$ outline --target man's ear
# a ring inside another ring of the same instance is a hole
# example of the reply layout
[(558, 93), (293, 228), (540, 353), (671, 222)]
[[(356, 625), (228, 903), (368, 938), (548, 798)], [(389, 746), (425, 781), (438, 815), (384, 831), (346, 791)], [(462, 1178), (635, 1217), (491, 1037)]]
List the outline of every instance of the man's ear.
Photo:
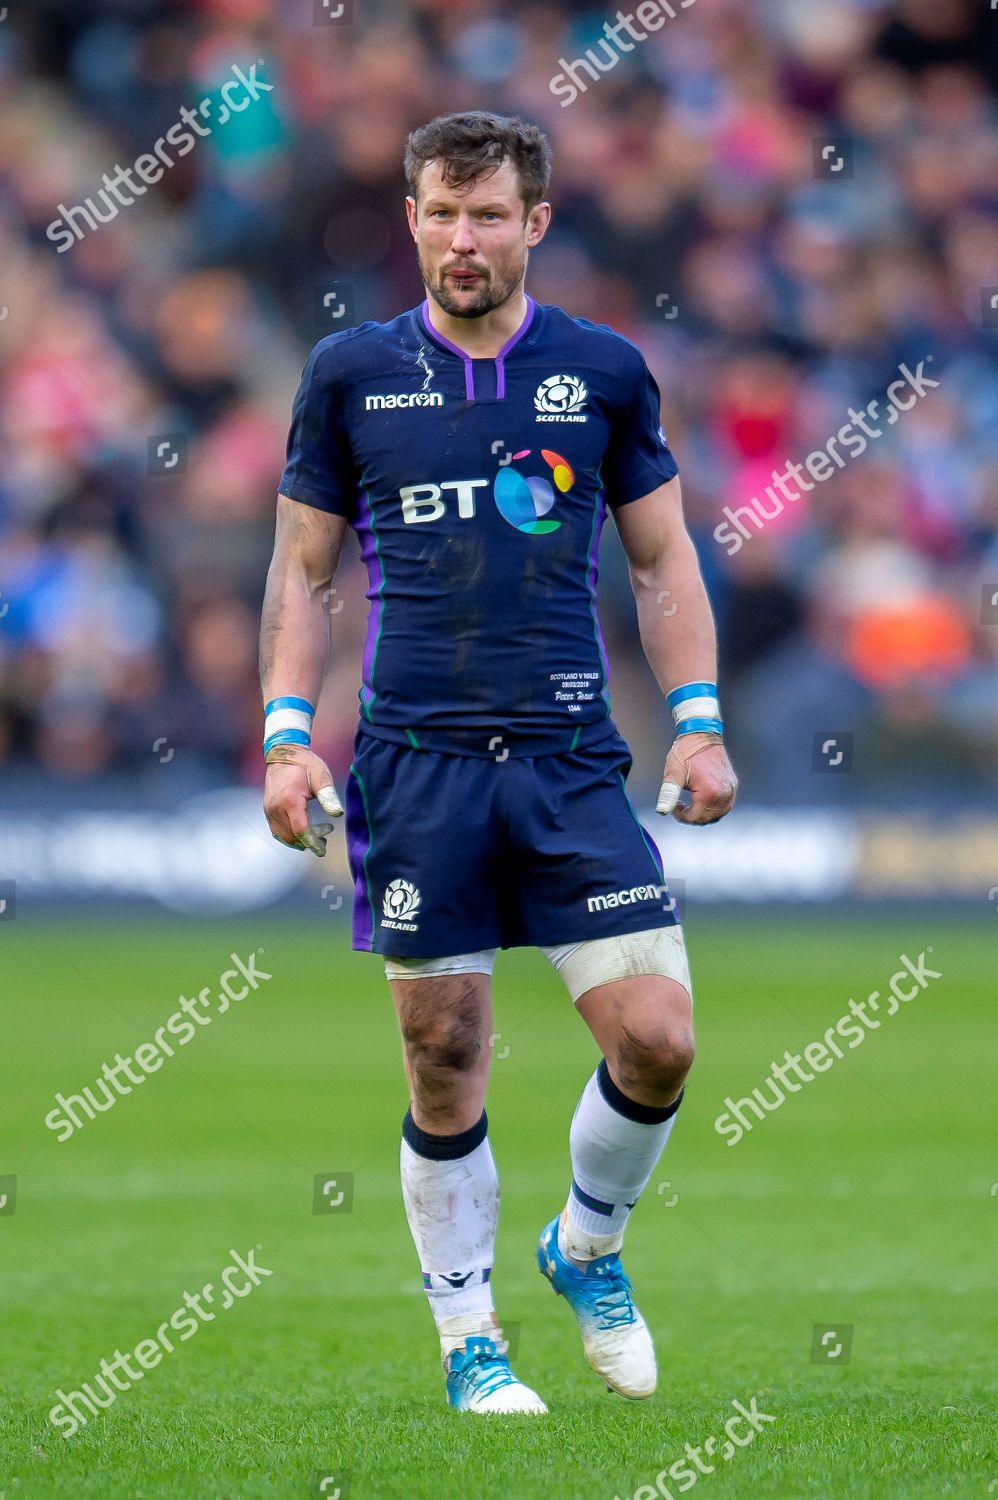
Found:
[(541, 242), (550, 223), (552, 214), (551, 205), (545, 201), (535, 206), (528, 216), (527, 247), (532, 248)]
[(407, 220), (414, 241), (417, 237), (418, 215), (418, 210), (416, 200), (411, 195), (407, 195), (405, 200)]

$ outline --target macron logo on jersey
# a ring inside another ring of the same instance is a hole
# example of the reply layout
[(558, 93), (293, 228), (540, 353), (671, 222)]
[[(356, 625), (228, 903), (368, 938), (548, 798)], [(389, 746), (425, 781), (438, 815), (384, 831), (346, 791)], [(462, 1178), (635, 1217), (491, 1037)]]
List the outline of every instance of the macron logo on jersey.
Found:
[(411, 393), (395, 393), (370, 395), (365, 398), (365, 410), (390, 410), (402, 408), (429, 407), (441, 407), (444, 403), (444, 395), (440, 392), (430, 392), (420, 391)]

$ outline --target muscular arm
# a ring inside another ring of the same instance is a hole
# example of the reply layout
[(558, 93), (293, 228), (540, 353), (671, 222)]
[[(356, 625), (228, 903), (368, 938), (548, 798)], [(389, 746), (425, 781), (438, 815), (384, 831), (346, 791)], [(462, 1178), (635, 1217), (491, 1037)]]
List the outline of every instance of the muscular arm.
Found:
[[(328, 661), (330, 614), (327, 606), (328, 590), (337, 567), (347, 526), (346, 519), (281, 496), (278, 501), (275, 547), (268, 573), (261, 621), (260, 670), (264, 704), (281, 695), (301, 696), (316, 704)], [(317, 756), (301, 747), (279, 746), (270, 752), (263, 806), (273, 835), (284, 843), (300, 846), (301, 835), (308, 832), (307, 798), (332, 783), (328, 770)]]
[(694, 547), (685, 526), (679, 479), (674, 478), (648, 495), (616, 510), (613, 515), (627, 556), (632, 587), (635, 596), (642, 647), (663, 695), (679, 684), (694, 681), (716, 681), (716, 635), (710, 605), (704, 588)]
[(325, 599), (337, 566), (347, 526), (347, 519), (280, 496), (278, 500), (275, 546), (268, 574), (262, 613), (260, 643), (260, 675), (264, 702), (283, 694), (296, 694), (316, 703), (328, 660), (330, 616)]
[[(613, 514), (628, 559), (630, 578), (636, 601), (640, 636), (645, 656), (664, 695), (676, 686), (695, 681), (716, 681), (716, 631), (694, 548), (684, 522), (679, 479), (674, 478), (642, 498), (618, 508)], [(722, 743), (713, 734), (678, 735), (666, 764), (665, 780), (690, 788), (694, 799), (690, 809), (676, 808), (673, 815), (687, 823), (714, 823), (733, 806), (737, 783)]]

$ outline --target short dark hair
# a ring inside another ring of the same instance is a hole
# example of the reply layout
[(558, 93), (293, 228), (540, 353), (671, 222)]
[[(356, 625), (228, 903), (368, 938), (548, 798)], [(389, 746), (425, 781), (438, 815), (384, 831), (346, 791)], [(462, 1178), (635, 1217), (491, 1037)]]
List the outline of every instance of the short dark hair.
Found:
[(517, 171), (525, 215), (544, 199), (550, 178), (552, 155), (548, 138), (540, 128), (516, 118), (502, 116), (483, 111), (470, 111), (440, 116), (414, 130), (408, 138), (404, 158), (404, 169), (411, 194), (418, 202), (418, 186), (423, 169), (431, 160), (443, 161), (443, 177), (448, 186), (457, 187), (499, 169), (505, 160), (510, 160)]

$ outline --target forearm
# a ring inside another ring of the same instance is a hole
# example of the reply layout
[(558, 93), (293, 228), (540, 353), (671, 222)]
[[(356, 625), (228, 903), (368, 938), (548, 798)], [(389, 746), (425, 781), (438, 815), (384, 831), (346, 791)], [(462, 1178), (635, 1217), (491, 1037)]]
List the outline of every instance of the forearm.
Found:
[[(657, 810), (690, 824), (713, 823), (732, 807), (738, 784), (720, 737), (724, 729), (716, 696), (716, 633), (711, 609), (692, 543), (684, 529), (641, 568), (631, 568), (643, 648), (664, 697), (679, 688), (669, 703), (677, 729), (666, 763)], [(690, 806), (678, 804), (684, 786), (690, 790)]]
[(279, 696), (295, 694), (316, 705), (328, 662), (330, 616), (324, 601), (329, 582), (310, 578), (300, 563), (275, 552), (268, 574), (262, 612), (260, 642), (260, 669), (262, 696), (265, 704)]
[[(640, 634), (644, 653), (664, 696), (674, 694), (670, 706), (677, 730), (667, 759), (657, 810), (687, 824), (714, 823), (732, 807), (738, 785), (720, 737), (723, 729), (716, 697), (716, 636), (712, 614), (694, 548), (683, 521), (680, 484), (677, 476), (638, 500), (620, 506), (615, 517), (627, 557), (637, 608)], [(683, 787), (689, 788), (692, 799), (689, 806), (677, 805)]]
[(260, 672), (266, 716), (264, 747), (267, 763), (264, 808), (273, 836), (289, 846), (322, 855), (332, 824), (309, 824), (308, 799), (314, 795), (329, 816), (343, 814), (328, 767), (310, 748), (312, 715), (319, 696), (329, 654), (330, 613), (327, 607), (330, 584), (338, 562), (346, 525), (344, 518), (320, 511), (282, 495), (278, 499), (275, 547), (266, 585), (260, 636)]
[(346, 522), (281, 496), (279, 500), (274, 552), (267, 577), (260, 632), (260, 673), (264, 704), (279, 696), (294, 695), (307, 699), (313, 706), (317, 702), (329, 657), (330, 633), (329, 589), (339, 558)]
[(631, 566), (631, 579), (636, 601), (640, 637), (644, 654), (664, 696), (675, 687), (692, 682), (716, 682), (717, 664), (716, 634), (712, 612), (693, 545), (687, 533), (683, 532), (644, 566)]

